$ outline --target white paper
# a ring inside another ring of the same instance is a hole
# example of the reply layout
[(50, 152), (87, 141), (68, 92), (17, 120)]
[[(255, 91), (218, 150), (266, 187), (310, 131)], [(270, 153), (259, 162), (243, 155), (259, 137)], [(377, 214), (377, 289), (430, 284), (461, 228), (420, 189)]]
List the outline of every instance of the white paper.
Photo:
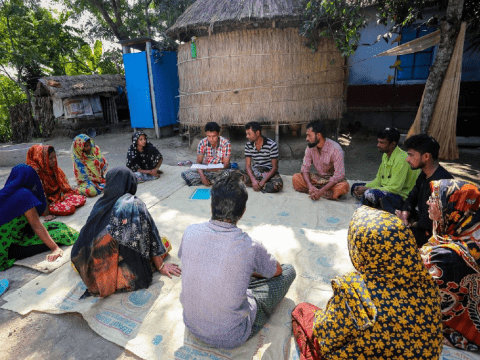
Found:
[(202, 164), (194, 164), (190, 167), (193, 169), (223, 169), (224, 167), (224, 165), (222, 164), (210, 164), (206, 165)]

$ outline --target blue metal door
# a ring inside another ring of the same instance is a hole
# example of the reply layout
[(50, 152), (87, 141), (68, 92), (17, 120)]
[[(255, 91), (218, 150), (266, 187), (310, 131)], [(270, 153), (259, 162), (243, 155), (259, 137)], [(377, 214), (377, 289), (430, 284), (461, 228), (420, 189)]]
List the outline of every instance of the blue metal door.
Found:
[(154, 126), (148, 73), (147, 61), (145, 52), (138, 53), (123, 54), (128, 101), (132, 128), (153, 128)]
[(153, 49), (151, 62), (156, 105), (158, 123), (160, 127), (171, 125), (177, 123), (177, 117), (179, 105), (179, 100), (178, 96), (179, 92), (179, 83), (177, 65), (177, 56), (176, 52), (164, 52), (161, 57), (158, 50)]

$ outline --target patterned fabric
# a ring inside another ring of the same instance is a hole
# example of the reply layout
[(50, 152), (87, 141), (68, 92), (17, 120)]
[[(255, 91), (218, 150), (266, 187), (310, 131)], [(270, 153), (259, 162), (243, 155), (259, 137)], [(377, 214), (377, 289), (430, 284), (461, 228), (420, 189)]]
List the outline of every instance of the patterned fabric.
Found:
[[(187, 184), (189, 186), (196, 186), (203, 185), (200, 175), (196, 169), (190, 169), (181, 173), (181, 176)], [(220, 176), (226, 175), (227, 172), (231, 170), (228, 169), (227, 170), (211, 171), (205, 171), (203, 172), (206, 178), (213, 184), (217, 178), (222, 177)]]
[(65, 197), (63, 201), (54, 203), (49, 206), (49, 213), (53, 215), (62, 216), (66, 216), (71, 215), (75, 213), (76, 209), (82, 206), (86, 203), (86, 198), (84, 195), (70, 194)]
[[(341, 196), (348, 193), (349, 189), (349, 185), (347, 181), (343, 180), (335, 184), (330, 190), (325, 192), (323, 197), (327, 199), (337, 199)], [(308, 173), (312, 185), (319, 189), (320, 189), (326, 185), (331, 181), (331, 176), (325, 175), (320, 175), (312, 173)], [(293, 175), (292, 180), (293, 188), (299, 192), (308, 193), (308, 188), (302, 173), (297, 173)]]
[(57, 165), (57, 161), (55, 159), (55, 164), (53, 168), (50, 167), (49, 162), (49, 149), (54, 147), (47, 145), (33, 145), (27, 152), (26, 164), (32, 167), (37, 173), (42, 183), (43, 188), (48, 201), (51, 203), (60, 202), (65, 198), (67, 194), (75, 193), (70, 186), (63, 170)]
[(361, 186), (365, 186), (365, 183), (354, 183), (351, 188), (351, 193), (356, 199), (360, 201), (360, 205), (364, 205), (369, 206), (387, 211), (391, 213), (394, 213), (396, 209), (395, 207), (386, 208), (383, 204), (384, 199), (389, 198), (388, 204), (390, 203), (394, 203), (401, 207), (403, 200), (401, 196), (397, 194), (390, 193), (386, 191), (378, 189), (368, 189), (360, 196), (355, 196), (354, 193), (356, 188)]
[[(147, 170), (151, 170), (155, 168), (159, 161), (163, 158), (161, 154), (156, 147), (149, 142), (147, 136), (144, 132), (138, 131), (132, 135), (132, 143), (129, 148), (127, 154), (127, 161), (126, 166), (131, 169), (134, 173), (138, 171), (138, 169)], [(138, 151), (137, 146), (137, 141), (141, 135), (144, 135), (147, 141), (144, 147), (142, 152)], [(154, 180), (149, 178), (148, 180)]]
[(6, 224), (18, 216), (23, 215), (26, 211), (35, 207), (40, 216), (46, 210), (47, 203), (40, 179), (34, 169), (28, 165), (20, 164), (12, 168), (12, 170), (4, 186), (0, 191), (0, 225)]
[[(261, 192), (268, 193), (275, 193), (281, 191), (283, 188), (283, 180), (278, 172), (270, 178), (265, 184)], [(270, 168), (257, 166), (252, 168), (253, 175), (257, 181), (261, 181), (265, 178), (267, 173), (272, 169)], [(252, 182), (246, 170), (238, 170), (239, 172), (245, 180), (245, 185), (250, 187), (252, 186)]]
[[(77, 181), (78, 187), (77, 189), (80, 194), (92, 197), (96, 196), (102, 192), (105, 185), (105, 180), (104, 176), (107, 169), (107, 163), (105, 159), (102, 155), (99, 147), (94, 144), (91, 138), (84, 134), (80, 134), (74, 138), (71, 151), (74, 169), (74, 174)], [(92, 149), (88, 155), (83, 151), (86, 141), (90, 141)]]
[(415, 185), (416, 180), (421, 171), (420, 169), (412, 170), (410, 166), (406, 161), (407, 153), (396, 146), (390, 156), (383, 154), (381, 164), (379, 168), (375, 179), (365, 185), (366, 187), (379, 190), (385, 193), (400, 195), (404, 201)]
[(137, 188), (136, 180), (132, 172), (127, 167), (118, 167), (110, 171), (107, 175), (107, 182), (103, 197), (98, 200), (81, 232), (78, 240), (72, 250), (72, 262), (86, 285), (90, 293), (104, 297), (118, 291), (131, 291), (146, 288), (151, 284), (153, 269), (151, 259), (156, 256), (163, 256), (171, 246), (167, 241), (164, 245), (155, 224), (144, 203), (138, 198), (134, 196)]
[(334, 295), (328, 303), (325, 311), (316, 311), (312, 334), (317, 338), (320, 355), (327, 359), (438, 359), (442, 348), (442, 327), (440, 315), (440, 299), (437, 286), (423, 264), (416, 247), (415, 239), (399, 218), (389, 213), (363, 206), (354, 213), (348, 232), (349, 254), (356, 271), (332, 280)]
[(301, 170), (302, 173), (306, 173), (310, 171), (311, 165), (313, 164), (318, 173), (323, 176), (329, 176), (329, 181), (335, 183), (345, 180), (344, 153), (340, 145), (332, 140), (326, 139), (322, 150), (317, 147), (312, 148), (306, 147), (305, 154)]
[(224, 162), (224, 158), (230, 158), (231, 154), (231, 144), (225, 137), (219, 136), (217, 147), (213, 148), (210, 144), (207, 138), (202, 139), (199, 143), (197, 147), (197, 154), (204, 154), (204, 157), (202, 163), (206, 165), (211, 164), (219, 164)]
[(442, 315), (445, 338), (453, 345), (459, 348), (476, 351), (480, 349), (480, 295), (478, 291), (480, 282), (480, 191), (477, 186), (463, 181), (453, 180), (437, 180), (430, 183), (432, 194), (430, 200), (439, 205), (441, 213), (441, 220), (433, 222), (433, 235), (425, 246), (421, 248), (422, 257), (427, 268), (436, 281), (440, 289), (442, 304)]
[(159, 177), (148, 174), (143, 173), (139, 172), (134, 172), (134, 174), (137, 179), (138, 183), (142, 183), (143, 182), (155, 180), (159, 178)]
[(268, 321), (275, 309), (285, 296), (294, 280), (297, 275), (293, 266), (289, 264), (282, 264), (282, 274), (278, 276), (267, 279), (268, 278), (258, 278), (252, 277), (250, 282), (248, 288), (252, 293), (257, 305), (257, 311), (248, 340), (249, 339), (256, 335)]
[(259, 167), (267, 168), (271, 170), (272, 168), (272, 159), (278, 159), (279, 156), (278, 149), (276, 142), (269, 138), (263, 136), (263, 144), (259, 152), (254, 142), (247, 142), (244, 149), (245, 153), (245, 157), (251, 157), (253, 161), (252, 169)]
[[(402, 210), (416, 215), (415, 220), (417, 223), (417, 228), (426, 231), (431, 235), (432, 229), (432, 220), (429, 219), (427, 201), (431, 195), (430, 182), (435, 180), (448, 179), (453, 179), (453, 177), (446, 169), (439, 165), (435, 172), (427, 179), (426, 174), (422, 171), (418, 177), (415, 186), (410, 192), (403, 206)], [(418, 208), (418, 212), (416, 212), (415, 208)]]
[(313, 334), (313, 326), (315, 319), (315, 314), (322, 309), (314, 305), (307, 303), (299, 303), (292, 312), (292, 329), (294, 337), (298, 345), (301, 360), (321, 360), (325, 359), (321, 355), (319, 345), (317, 339)]
[[(9, 222), (0, 226), (0, 272), (12, 267), (16, 259), (8, 256), (9, 249), (13, 244), (25, 247), (35, 245), (43, 244), (42, 240), (38, 237), (29, 224), (25, 216), (22, 215), (15, 218)], [(77, 231), (60, 222), (51, 221), (43, 224), (54, 242), (63, 245), (72, 245), (77, 239), (78, 235)]]

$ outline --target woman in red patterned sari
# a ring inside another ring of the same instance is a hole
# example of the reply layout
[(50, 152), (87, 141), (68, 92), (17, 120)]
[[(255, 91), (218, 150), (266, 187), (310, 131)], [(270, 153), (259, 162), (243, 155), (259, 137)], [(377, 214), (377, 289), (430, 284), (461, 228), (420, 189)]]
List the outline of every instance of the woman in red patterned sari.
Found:
[(70, 186), (64, 172), (57, 164), (56, 154), (53, 146), (47, 145), (34, 145), (28, 150), (26, 163), (36, 171), (41, 181), (47, 199), (48, 205), (44, 215), (48, 216), (47, 220), (51, 220), (53, 215), (66, 216), (75, 213), (76, 208), (83, 206), (86, 201), (86, 197), (73, 190)]
[(439, 286), (441, 298), (441, 307), (444, 337), (453, 346), (467, 350), (476, 351), (480, 350), (480, 205), (480, 191), (478, 187), (468, 182), (456, 180), (439, 180), (430, 182), (432, 194), (428, 202), (430, 217), (433, 221), (433, 235), (420, 251), (425, 265)]

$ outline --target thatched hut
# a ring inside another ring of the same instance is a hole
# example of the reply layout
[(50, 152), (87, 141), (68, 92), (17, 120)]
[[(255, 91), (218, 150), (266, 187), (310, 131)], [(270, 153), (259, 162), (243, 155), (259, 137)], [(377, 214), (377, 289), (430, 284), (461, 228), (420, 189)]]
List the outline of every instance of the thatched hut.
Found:
[[(305, 123), (314, 119), (339, 120), (345, 108), (345, 89), (346, 73), (344, 60), (332, 41), (325, 39), (314, 52), (304, 45), (304, 40), (299, 34), (302, 13), (301, 0), (198, 0), (185, 11), (168, 31), (167, 35), (184, 42), (178, 49), (178, 69), (180, 84), (180, 100), (179, 119), (182, 125), (200, 126), (210, 121), (231, 125), (242, 125), (253, 120), (279, 125)], [(195, 37), (196, 55), (191, 49), (192, 37)]]
[(35, 99), (35, 112), (36, 118), (42, 126), (43, 135), (47, 137), (51, 135), (55, 127), (64, 135), (72, 136), (90, 127), (102, 130), (119, 122), (117, 108), (115, 101), (118, 91), (118, 87), (125, 89), (125, 77), (121, 75), (81, 75), (77, 76), (57, 76), (40, 78), (34, 95)]

